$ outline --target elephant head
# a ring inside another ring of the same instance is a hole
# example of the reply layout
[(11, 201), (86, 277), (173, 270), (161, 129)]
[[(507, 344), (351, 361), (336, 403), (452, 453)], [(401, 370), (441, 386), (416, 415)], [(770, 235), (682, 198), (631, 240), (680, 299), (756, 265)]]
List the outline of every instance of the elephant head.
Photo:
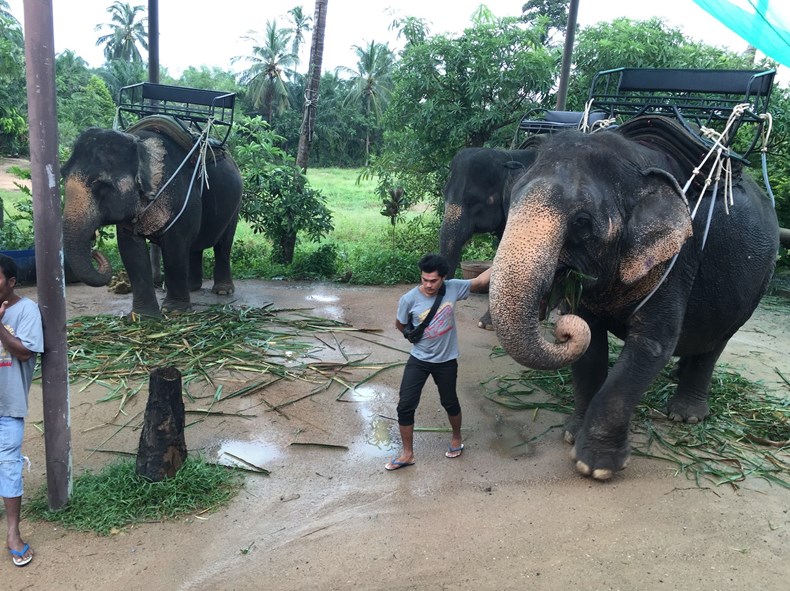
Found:
[(541, 143), (535, 163), (513, 188), (507, 224), (494, 261), (490, 295), (491, 314), (497, 335), (505, 350), (518, 362), (534, 369), (555, 369), (572, 363), (585, 353), (590, 339), (590, 328), (582, 318), (571, 313), (560, 316), (555, 328), (555, 342), (548, 341), (541, 333), (541, 317), (546, 300), (556, 284), (572, 272), (581, 278), (581, 306), (597, 314), (617, 317), (624, 310), (630, 310), (656, 286), (666, 265), (693, 233), (687, 201), (673, 176), (655, 166), (654, 152), (609, 131), (592, 134), (565, 131)]
[[(106, 259), (92, 255), (92, 242), (98, 229), (107, 224), (139, 223), (138, 218), (145, 205), (162, 183), (164, 164), (163, 150), (155, 139), (142, 140), (131, 134), (99, 128), (90, 128), (79, 136), (74, 145), (72, 155), (62, 168), (65, 190), (65, 201), (63, 215), (64, 255), (76, 278), (92, 286), (107, 285), (112, 275), (112, 269)], [(92, 258), (101, 261), (98, 270), (92, 266)]]
[(485, 148), (466, 148), (459, 151), (451, 162), (449, 176), (444, 189), (445, 209), (440, 234), (440, 253), (448, 259), (451, 277), (459, 265), (463, 247), (473, 234), (493, 233), (500, 239), (504, 230), (509, 202), (510, 191), (514, 183), (534, 161), (535, 150), (518, 150), (508, 151)]

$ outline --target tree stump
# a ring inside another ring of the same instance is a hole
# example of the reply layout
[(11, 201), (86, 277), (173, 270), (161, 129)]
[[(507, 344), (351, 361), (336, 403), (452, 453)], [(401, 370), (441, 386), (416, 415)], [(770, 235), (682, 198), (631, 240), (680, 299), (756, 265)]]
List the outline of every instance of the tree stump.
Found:
[(149, 393), (136, 461), (136, 473), (152, 481), (158, 482), (174, 476), (184, 463), (187, 455), (187, 449), (184, 436), (185, 412), (182, 396), (181, 374), (175, 367), (155, 368), (149, 376)]

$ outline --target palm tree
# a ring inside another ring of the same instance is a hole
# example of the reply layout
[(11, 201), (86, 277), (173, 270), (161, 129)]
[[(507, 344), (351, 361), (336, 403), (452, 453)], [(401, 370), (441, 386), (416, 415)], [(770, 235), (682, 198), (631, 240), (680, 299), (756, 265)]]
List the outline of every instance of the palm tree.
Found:
[(352, 87), (346, 98), (346, 102), (361, 102), (363, 107), (367, 123), (366, 140), (366, 162), (370, 152), (370, 131), (372, 122), (378, 122), (390, 98), (392, 87), (392, 81), (391, 77), (395, 61), (395, 57), (388, 45), (371, 41), (365, 49), (359, 46), (353, 47), (358, 59), (356, 71), (346, 67), (340, 67), (336, 70), (350, 75), (353, 83)]
[(296, 66), (300, 63), (299, 56), (300, 50), (305, 40), (305, 33), (310, 31), (312, 18), (304, 13), (301, 6), (297, 6), (288, 11), (291, 23), (294, 27), (289, 30), (293, 36), (291, 49), (293, 54), (297, 55)]
[(108, 28), (110, 32), (99, 37), (96, 42), (96, 46), (104, 46), (104, 54), (107, 61), (117, 60), (118, 59), (129, 62), (143, 63), (143, 61), (138, 45), (148, 51), (147, 17), (143, 16), (138, 21), (138, 13), (145, 15), (145, 8), (141, 5), (132, 6), (117, 0), (106, 10), (111, 16), (111, 23), (97, 25), (94, 30), (98, 32)]
[(296, 163), (306, 173), (309, 157), (309, 153), (312, 142), (317, 112), (324, 46), (325, 28), (328, 0), (316, 0), (315, 9), (315, 28), (311, 45), (310, 60), (303, 113), (303, 118), (300, 132)]
[(245, 39), (253, 41), (252, 55), (232, 58), (234, 63), (241, 60), (251, 63), (250, 68), (240, 74), (239, 82), (249, 88), (249, 95), (254, 107), (259, 109), (270, 123), (275, 112), (281, 113), (288, 107), (288, 95), (285, 82), (299, 58), (290, 50), (291, 34), (288, 29), (278, 29), (276, 21), (267, 21), (265, 36), (262, 41), (256, 40), (254, 36), (246, 36)]

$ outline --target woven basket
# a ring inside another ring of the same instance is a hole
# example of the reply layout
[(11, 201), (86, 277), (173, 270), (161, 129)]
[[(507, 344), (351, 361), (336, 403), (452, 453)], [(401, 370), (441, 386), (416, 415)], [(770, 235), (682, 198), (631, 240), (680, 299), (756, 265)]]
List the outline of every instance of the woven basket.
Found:
[(464, 279), (473, 279), (487, 269), (492, 266), (492, 261), (472, 260), (461, 262), (461, 266), (462, 274)]

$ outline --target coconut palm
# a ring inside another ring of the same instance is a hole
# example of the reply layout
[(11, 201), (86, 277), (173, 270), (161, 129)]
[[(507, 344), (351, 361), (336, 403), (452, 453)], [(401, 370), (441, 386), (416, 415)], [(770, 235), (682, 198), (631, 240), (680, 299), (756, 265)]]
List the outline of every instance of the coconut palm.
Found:
[(356, 70), (341, 66), (336, 71), (350, 75), (353, 84), (345, 102), (361, 103), (367, 120), (366, 145), (366, 161), (370, 152), (370, 129), (373, 123), (378, 122), (390, 98), (392, 87), (392, 81), (391, 77), (395, 61), (395, 57), (388, 45), (371, 41), (366, 48), (358, 46), (352, 46), (358, 58)]
[(305, 33), (311, 30), (312, 17), (304, 13), (302, 6), (297, 6), (288, 11), (291, 23), (293, 26), (290, 30), (292, 37), (292, 43), (291, 47), (292, 53), (297, 56), (296, 65), (300, 62), (299, 58), (300, 50), (305, 40)]
[(139, 63), (143, 62), (139, 47), (148, 50), (147, 19), (144, 6), (140, 5), (132, 6), (117, 0), (106, 10), (111, 16), (111, 23), (97, 24), (94, 30), (98, 32), (109, 29), (109, 32), (99, 37), (96, 42), (96, 46), (104, 46), (104, 55), (107, 61), (118, 60)]
[(291, 32), (287, 29), (277, 27), (277, 21), (267, 21), (265, 34), (262, 40), (255, 39), (254, 32), (243, 38), (253, 43), (252, 54), (248, 56), (240, 56), (233, 58), (233, 64), (240, 60), (248, 62), (252, 65), (239, 76), (239, 83), (248, 87), (250, 100), (255, 108), (260, 110), (270, 123), (275, 113), (281, 113), (288, 107), (288, 95), (285, 83), (299, 59), (291, 50)]

